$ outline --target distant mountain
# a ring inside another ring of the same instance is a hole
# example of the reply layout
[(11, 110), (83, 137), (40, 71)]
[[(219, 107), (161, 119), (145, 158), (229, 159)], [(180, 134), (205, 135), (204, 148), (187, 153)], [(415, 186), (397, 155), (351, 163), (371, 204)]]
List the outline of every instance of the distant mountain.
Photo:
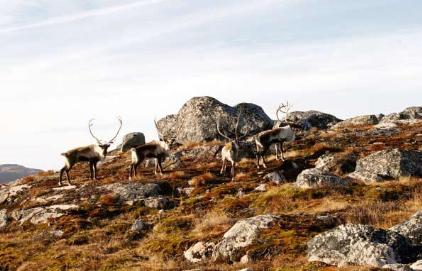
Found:
[(2, 164), (4, 165), (0, 165), (0, 184), (10, 182), (26, 176), (32, 175), (37, 173), (41, 171), (42, 170), (37, 169), (27, 168), (23, 166), (15, 164)]

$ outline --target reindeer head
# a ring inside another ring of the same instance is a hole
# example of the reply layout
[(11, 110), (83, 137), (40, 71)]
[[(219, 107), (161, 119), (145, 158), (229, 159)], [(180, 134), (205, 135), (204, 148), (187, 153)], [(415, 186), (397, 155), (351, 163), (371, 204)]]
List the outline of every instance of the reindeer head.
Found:
[(281, 122), (282, 122), (279, 117), (279, 114), (280, 112), (285, 114), (285, 118), (284, 121), (287, 122), (288, 113), (292, 107), (292, 106), (287, 100), (287, 104), (281, 103), (277, 109), (276, 114), (277, 119)]
[(248, 136), (248, 134), (247, 134), (240, 136), (239, 131), (240, 122), (242, 114), (242, 112), (241, 111), (238, 115), (234, 132), (234, 138), (232, 138), (221, 132), (220, 127), (220, 120), (217, 121), (217, 132), (224, 138), (234, 143), (238, 148), (242, 140)]
[(173, 138), (169, 140), (165, 139), (165, 137), (161, 134), (159, 130), (157, 121), (155, 119), (154, 122), (157, 132), (159, 140), (161, 147), (168, 151), (171, 148), (175, 145), (175, 139)]
[(89, 122), (89, 131), (92, 137), (97, 141), (97, 145), (102, 149), (104, 158), (107, 155), (108, 149), (114, 141), (118, 135), (122, 127), (122, 120), (119, 116), (118, 118), (119, 123), (119, 127), (116, 134), (115, 135), (111, 140), (107, 141), (104, 143), (94, 135), (91, 128), (94, 124), (93, 123), (94, 119), (91, 119)]

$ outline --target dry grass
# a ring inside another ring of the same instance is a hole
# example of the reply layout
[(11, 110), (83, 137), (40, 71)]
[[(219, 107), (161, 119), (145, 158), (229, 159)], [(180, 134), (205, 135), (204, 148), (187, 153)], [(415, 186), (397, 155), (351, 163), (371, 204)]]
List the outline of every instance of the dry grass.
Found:
[(210, 172), (207, 172), (198, 176), (193, 177), (190, 181), (190, 185), (195, 187), (199, 187), (206, 186), (210, 182), (216, 180), (217, 178), (214, 174)]

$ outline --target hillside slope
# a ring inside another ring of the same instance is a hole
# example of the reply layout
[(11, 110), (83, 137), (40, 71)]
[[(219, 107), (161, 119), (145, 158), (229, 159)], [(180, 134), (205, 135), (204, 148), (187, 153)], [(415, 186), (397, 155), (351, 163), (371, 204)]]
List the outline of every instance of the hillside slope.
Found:
[[(392, 126), (359, 125), (335, 130), (312, 130), (304, 134), (301, 139), (287, 145), (286, 162), (277, 161), (271, 156), (268, 169), (257, 171), (254, 160), (244, 159), (239, 163), (237, 179), (231, 183), (229, 175), (220, 175), (220, 159), (212, 156), (220, 142), (190, 144), (182, 146), (167, 164), (163, 176), (154, 176), (152, 168), (143, 168), (134, 182), (128, 181), (129, 153), (117, 153), (100, 166), (98, 182), (90, 181), (88, 166), (80, 163), (71, 173), (73, 186), (57, 187), (59, 175), (55, 172), (43, 172), (20, 180), (12, 186), (3, 187), (0, 191), (0, 270), (182, 270), (198, 268), (202, 270), (237, 270), (248, 267), (252, 270), (372, 270), (371, 267), (350, 266), (337, 268), (327, 264), (308, 261), (307, 244), (313, 237), (344, 223), (360, 223), (386, 229), (404, 221), (422, 208), (422, 179), (417, 176), (407, 176), (369, 184), (347, 176), (355, 169), (356, 163), (343, 160), (329, 167), (332, 173), (348, 182), (347, 186), (302, 189), (295, 182), (299, 173), (322, 162), (318, 158), (325, 154), (334, 154), (344, 158), (353, 155), (357, 160), (377, 151), (393, 149), (421, 151), (422, 121), (401, 121)], [(188, 249), (199, 242), (197, 249), (190, 262)]]

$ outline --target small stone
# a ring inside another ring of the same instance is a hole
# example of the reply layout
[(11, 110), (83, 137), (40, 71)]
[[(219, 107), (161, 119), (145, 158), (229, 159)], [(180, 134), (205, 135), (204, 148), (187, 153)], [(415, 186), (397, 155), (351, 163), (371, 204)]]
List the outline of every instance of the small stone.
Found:
[(255, 190), (255, 191), (259, 192), (263, 192), (267, 191), (267, 185), (265, 184), (261, 184), (253, 190)]
[(147, 227), (146, 223), (141, 220), (142, 219), (138, 219), (136, 220), (135, 220), (130, 229), (130, 231), (135, 232), (139, 232), (146, 229)]

